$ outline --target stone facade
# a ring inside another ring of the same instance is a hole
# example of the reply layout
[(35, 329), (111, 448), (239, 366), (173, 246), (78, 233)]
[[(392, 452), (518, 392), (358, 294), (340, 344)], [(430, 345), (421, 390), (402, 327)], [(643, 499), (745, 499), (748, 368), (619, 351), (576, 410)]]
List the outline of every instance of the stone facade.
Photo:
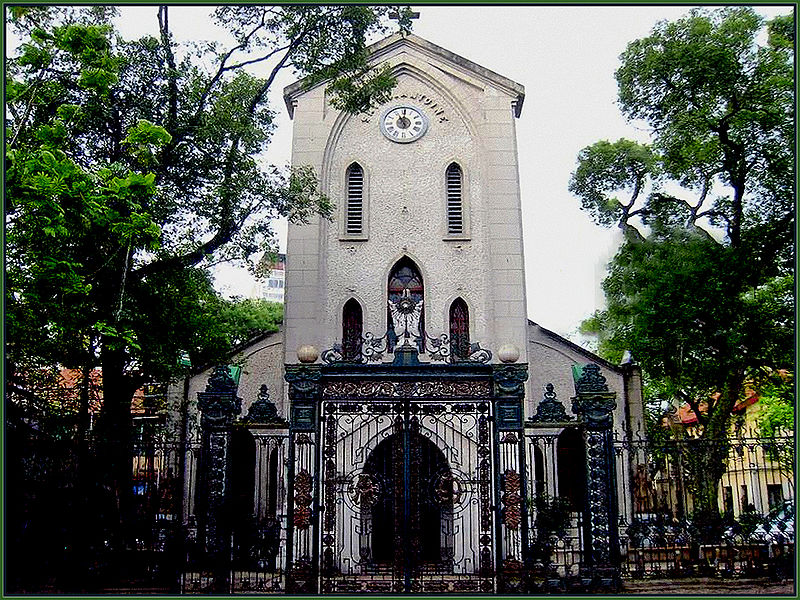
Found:
[[(286, 99), (294, 118), (293, 163), (313, 165), (320, 175), (323, 189), (336, 203), (338, 212), (333, 222), (317, 219), (306, 225), (290, 225), (287, 258), (286, 363), (297, 362), (293, 352), (303, 344), (325, 349), (341, 338), (342, 307), (350, 297), (357, 299), (364, 309), (364, 330), (380, 335), (386, 330), (386, 280), (395, 261), (406, 255), (418, 264), (425, 282), (425, 326), (432, 337), (448, 331), (448, 307), (459, 295), (467, 302), (472, 318), (471, 337), (490, 349), (511, 343), (521, 350), (520, 362), (525, 362), (525, 301), (519, 190), (514, 119), (519, 115), (524, 94), (523, 87), (413, 36), (394, 35), (374, 46), (375, 59), (389, 64), (398, 81), (391, 100), (364, 115), (344, 115), (327, 107), (323, 85), (302, 92), (302, 85), (287, 88)], [(380, 116), (388, 107), (406, 105), (420, 109), (431, 120), (426, 135), (412, 144), (399, 144), (384, 138), (379, 129)], [(365, 170), (366, 233), (356, 239), (343, 233), (345, 171), (355, 161)], [(464, 173), (463, 195), (466, 218), (465, 234), (450, 238), (446, 233), (445, 170), (455, 160)]]

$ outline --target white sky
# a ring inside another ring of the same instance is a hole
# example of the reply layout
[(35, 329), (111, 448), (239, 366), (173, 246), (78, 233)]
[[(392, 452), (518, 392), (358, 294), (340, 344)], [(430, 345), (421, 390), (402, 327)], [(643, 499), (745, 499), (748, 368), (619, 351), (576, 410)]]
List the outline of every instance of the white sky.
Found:
[[(580, 322), (603, 305), (601, 284), (608, 260), (612, 257), (621, 238), (615, 230), (605, 230), (593, 224), (566, 188), (579, 150), (598, 140), (625, 137), (647, 142), (647, 132), (627, 124), (616, 106), (617, 89), (614, 74), (627, 43), (647, 35), (658, 20), (673, 20), (689, 12), (689, 6), (424, 6), (415, 8), (422, 14), (413, 24), (413, 33), (526, 86), (526, 97), (521, 118), (517, 122), (529, 317), (543, 326), (582, 343), (576, 331)], [(207, 21), (208, 7), (171, 7), (170, 24), (178, 39), (208, 39), (217, 34)], [(275, 89), (272, 100), (279, 113), (278, 128), (267, 157), (272, 164), (287, 164), (290, 156), (291, 125), (282, 102), (281, 89), (294, 79), (287, 76)], [(123, 7), (118, 24), (125, 38), (157, 32), (156, 6)], [(255, 288), (246, 272), (225, 267), (217, 272), (217, 288), (227, 295), (249, 296)], [(757, 11), (768, 17), (791, 12), (791, 6), (758, 6)], [(285, 247), (285, 223), (278, 226), (282, 251)]]

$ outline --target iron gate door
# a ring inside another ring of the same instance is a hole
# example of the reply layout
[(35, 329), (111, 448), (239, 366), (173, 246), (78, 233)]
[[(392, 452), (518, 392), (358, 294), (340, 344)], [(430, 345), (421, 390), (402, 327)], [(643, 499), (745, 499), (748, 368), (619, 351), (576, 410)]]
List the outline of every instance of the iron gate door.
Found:
[(493, 592), (494, 520), (492, 509), (492, 469), (490, 404), (486, 402), (432, 401), (410, 399), (401, 401), (324, 401), (322, 407), (320, 570), (322, 592)]

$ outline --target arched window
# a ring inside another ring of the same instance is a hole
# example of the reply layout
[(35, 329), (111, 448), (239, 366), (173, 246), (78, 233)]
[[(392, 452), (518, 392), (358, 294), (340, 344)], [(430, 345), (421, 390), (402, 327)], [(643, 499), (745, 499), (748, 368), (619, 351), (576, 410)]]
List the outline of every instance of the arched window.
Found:
[(446, 171), (447, 235), (459, 235), (464, 233), (464, 222), (463, 199), (463, 177), (461, 168), (457, 163), (453, 162), (448, 166)]
[(342, 340), (342, 351), (343, 359), (349, 361), (357, 360), (360, 356), (363, 325), (363, 316), (361, 306), (356, 300), (352, 298), (345, 303), (343, 310), (342, 329), (343, 327)]
[[(391, 305), (396, 303), (406, 295), (418, 305), (424, 300), (424, 287), (422, 277), (415, 263), (407, 257), (403, 257), (395, 265), (391, 271), (388, 280), (388, 300)], [(418, 315), (414, 315), (404, 323), (396, 322), (392, 316), (391, 307), (387, 308), (388, 329), (399, 336), (405, 332), (406, 324), (411, 323), (408, 333), (415, 338), (412, 342), (416, 341), (420, 351), (424, 351), (424, 304)]]
[(347, 168), (346, 179), (346, 188), (347, 196), (345, 222), (345, 233), (348, 235), (362, 235), (364, 232), (364, 172), (362, 167), (357, 163), (353, 163)]
[(450, 311), (450, 333), (451, 355), (452, 359), (456, 361), (468, 360), (470, 352), (469, 325), (469, 318), (468, 307), (463, 299), (458, 298), (451, 304)]

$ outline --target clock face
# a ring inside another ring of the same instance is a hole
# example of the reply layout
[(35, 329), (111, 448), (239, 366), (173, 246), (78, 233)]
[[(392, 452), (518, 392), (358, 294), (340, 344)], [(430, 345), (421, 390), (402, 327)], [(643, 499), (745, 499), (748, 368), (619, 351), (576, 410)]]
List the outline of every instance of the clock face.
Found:
[(380, 121), (380, 127), (383, 134), (389, 139), (395, 142), (404, 143), (412, 142), (422, 137), (426, 132), (428, 125), (428, 120), (423, 113), (416, 109), (408, 106), (397, 106), (386, 111)]

